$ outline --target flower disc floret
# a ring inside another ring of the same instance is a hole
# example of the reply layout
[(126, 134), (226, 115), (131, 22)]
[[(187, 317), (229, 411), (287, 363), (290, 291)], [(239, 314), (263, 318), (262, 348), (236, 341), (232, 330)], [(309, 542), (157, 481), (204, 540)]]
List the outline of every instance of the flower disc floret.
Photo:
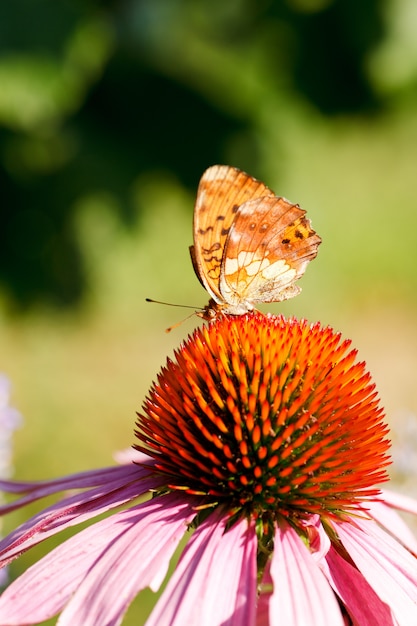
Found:
[(300, 320), (254, 313), (240, 316), (223, 316), (193, 333), (161, 371), (147, 398), (137, 421), (137, 449), (153, 457), (157, 471), (167, 476), (170, 488), (206, 496), (208, 503), (227, 503), (230, 508), (257, 517), (271, 513), (292, 518), (316, 513), (339, 516), (380, 492), (375, 485), (387, 480), (388, 448), (387, 430), (374, 386), (363, 362), (357, 362), (357, 351), (350, 349), (350, 343), (330, 328)]

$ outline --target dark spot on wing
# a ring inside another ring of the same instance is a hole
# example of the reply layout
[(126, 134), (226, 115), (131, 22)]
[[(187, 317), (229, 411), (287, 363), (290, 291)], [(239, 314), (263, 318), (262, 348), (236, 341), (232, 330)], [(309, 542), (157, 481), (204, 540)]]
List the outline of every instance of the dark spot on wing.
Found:
[(299, 239), (304, 239), (304, 236), (302, 232), (297, 229), (295, 232), (295, 237)]
[(202, 248), (202, 252), (205, 254), (210, 254), (217, 250), (219, 250), (221, 247), (220, 243), (216, 242), (209, 248)]
[(288, 245), (290, 243), (290, 239), (288, 238), (284, 238), (281, 243), (285, 245)]
[(210, 231), (211, 230), (213, 230), (213, 226), (209, 226), (205, 229), (199, 228), (198, 232), (200, 235), (204, 235)]
[(220, 260), (214, 255), (210, 257), (204, 257), (205, 262), (209, 265), (213, 264), (213, 261), (216, 266), (219, 264), (220, 264)]

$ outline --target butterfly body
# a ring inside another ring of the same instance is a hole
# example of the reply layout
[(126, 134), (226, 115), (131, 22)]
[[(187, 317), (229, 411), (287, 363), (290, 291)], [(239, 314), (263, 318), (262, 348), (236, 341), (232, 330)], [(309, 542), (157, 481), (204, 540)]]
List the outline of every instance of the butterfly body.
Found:
[(195, 271), (200, 281), (211, 296), (210, 302), (200, 315), (206, 319), (212, 319), (220, 313), (240, 315), (254, 309), (258, 303), (276, 302), (288, 299), (298, 294), (301, 289), (295, 283), (303, 274), (309, 261), (315, 257), (321, 240), (312, 228), (304, 210), (284, 198), (276, 196), (266, 185), (236, 168), (218, 165), (209, 168), (202, 176), (198, 189), (194, 215), (194, 245), (189, 248)]

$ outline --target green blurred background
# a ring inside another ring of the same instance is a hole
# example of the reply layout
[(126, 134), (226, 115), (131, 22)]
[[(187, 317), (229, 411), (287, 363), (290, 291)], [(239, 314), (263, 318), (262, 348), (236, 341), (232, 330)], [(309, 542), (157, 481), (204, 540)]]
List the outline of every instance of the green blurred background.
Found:
[[(132, 444), (134, 418), (156, 373), (175, 347), (201, 321), (194, 317), (168, 335), (163, 330), (187, 315), (187, 311), (145, 303), (145, 296), (201, 307), (209, 300), (194, 275), (187, 250), (192, 240), (192, 210), (198, 181), (205, 168), (217, 162), (238, 166), (267, 183), (275, 192), (303, 205), (324, 242), (301, 282), (304, 292), (296, 299), (267, 309), (330, 324), (352, 339), (372, 373), (401, 452), (401, 440), (417, 444), (417, 331), (416, 324), (417, 296), (417, 6), (414, 0), (210, 0), (16, 0), (0, 4), (0, 367), (14, 382), (13, 404), (24, 414), (25, 424), (15, 435), (15, 477), (37, 479), (112, 464), (112, 453)], [(127, 624), (140, 622), (141, 599), (129, 613)], [(406, 468), (392, 473), (401, 485), (407, 484)], [(28, 561), (21, 561), (11, 571), (15, 576)], [(9, 524), (24, 518), (20, 513)]]

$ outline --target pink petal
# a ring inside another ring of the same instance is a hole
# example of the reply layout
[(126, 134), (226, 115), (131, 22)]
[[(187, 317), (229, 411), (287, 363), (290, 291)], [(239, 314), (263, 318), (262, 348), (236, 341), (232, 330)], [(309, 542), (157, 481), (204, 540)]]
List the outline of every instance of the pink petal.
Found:
[(322, 525), (320, 517), (317, 515), (312, 515), (300, 521), (300, 526), (302, 526), (307, 534), (310, 547), (310, 552), (315, 561), (319, 562), (325, 557), (331, 546), (330, 540)]
[(417, 560), (394, 539), (380, 528), (374, 521), (357, 518), (354, 523), (334, 523), (336, 531), (349, 555), (363, 575), (378, 595), (392, 610), (399, 624), (406, 626), (417, 623)]
[(26, 493), (27, 495), (13, 502), (0, 506), (0, 514), (3, 515), (42, 498), (65, 490), (83, 489), (102, 485), (105, 486), (112, 482), (126, 483), (130, 480), (135, 479), (149, 475), (149, 470), (132, 464), (128, 466), (118, 466), (71, 475), (49, 481), (28, 482), (8, 481), (0, 481), (0, 490), (9, 493)]
[(401, 543), (408, 549), (417, 555), (417, 542), (410, 528), (400, 516), (388, 505), (380, 501), (374, 501), (366, 504), (368, 514), (382, 526)]
[(270, 600), (272, 596), (273, 583), (270, 574), (270, 561), (268, 561), (266, 565), (258, 598), (256, 618), (256, 626), (269, 626)]
[(266, 594), (264, 593), (259, 596), (257, 607), (256, 620), (256, 626), (269, 626), (269, 617), (270, 607), (269, 603), (270, 603), (271, 594)]
[(289, 525), (282, 529), (277, 529), (274, 544), (274, 551), (272, 557), (270, 571), (274, 586), (274, 590), (270, 600), (270, 626), (281, 626), (285, 624), (293, 626), (343, 626), (344, 622), (335, 595), (315, 561), (312, 555), (297, 534)]
[(247, 520), (241, 520), (225, 531), (228, 518), (220, 511), (214, 511), (195, 532), (187, 546), (163, 594), (147, 622), (145, 626), (181, 626), (188, 625), (209, 626), (253, 626), (255, 622), (256, 598), (256, 552), (257, 542), (253, 526), (248, 527)]
[(321, 568), (328, 579), (332, 587), (343, 602), (355, 624), (360, 624), (360, 626), (394, 626), (390, 608), (381, 601), (372, 588), (359, 571), (339, 555), (336, 550), (332, 547), (321, 564)]
[(109, 626), (119, 624), (128, 606), (136, 593), (147, 585), (157, 589), (165, 577), (172, 554), (195, 513), (190, 513), (190, 501), (181, 501), (178, 494), (155, 498), (128, 510), (117, 513), (97, 523), (68, 540), (30, 568), (8, 587), (0, 598), (0, 623), (5, 626), (37, 623), (51, 617), (60, 611), (67, 601), (72, 598), (59, 619), (59, 624), (105, 624)]
[(388, 505), (397, 509), (417, 515), (417, 500), (401, 494), (384, 489), (381, 494), (380, 498)]
[(153, 459), (142, 453), (136, 450), (132, 447), (121, 450), (116, 451), (113, 455), (113, 457), (117, 463), (122, 464), (136, 463), (138, 464), (143, 463), (147, 463)]
[(92, 490), (76, 494), (64, 499), (41, 512), (30, 519), (19, 527), (8, 536), (0, 542), (0, 566), (6, 565), (12, 560), (31, 547), (66, 528), (80, 523), (134, 499), (158, 485), (162, 480), (154, 477), (136, 480), (134, 473), (129, 481), (124, 475), (125, 483), (118, 479)]
[(18, 494), (25, 493), (30, 495), (12, 503), (0, 506), (0, 514), (4, 514), (21, 507), (36, 500), (53, 494), (60, 491), (71, 489), (83, 489), (103, 485), (115, 480), (126, 481), (130, 478), (139, 478), (142, 476), (147, 476), (152, 469), (153, 460), (142, 454), (142, 462), (147, 464), (146, 468), (132, 463), (122, 466), (117, 466), (92, 470), (66, 476), (51, 480), (28, 482), (30, 481), (12, 481), (0, 480), (0, 490), (9, 493)]

